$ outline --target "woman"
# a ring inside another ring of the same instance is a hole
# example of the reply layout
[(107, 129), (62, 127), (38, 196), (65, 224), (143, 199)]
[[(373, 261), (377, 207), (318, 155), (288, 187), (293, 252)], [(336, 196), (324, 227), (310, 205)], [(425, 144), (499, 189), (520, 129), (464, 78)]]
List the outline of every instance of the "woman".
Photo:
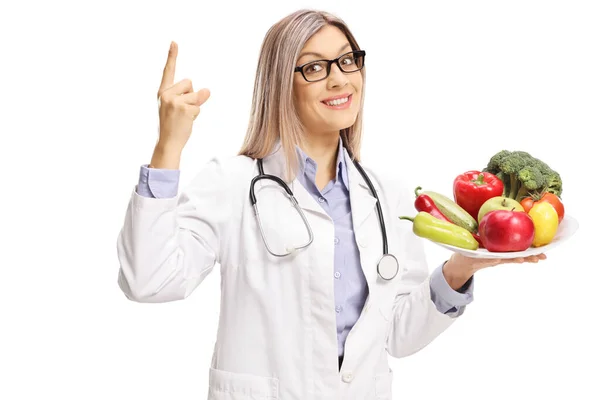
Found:
[[(382, 256), (383, 238), (375, 194), (361, 173), (359, 161), (365, 80), (364, 53), (344, 22), (329, 13), (301, 9), (278, 22), (267, 32), (260, 55), (249, 127), (241, 153), (228, 159), (212, 159), (181, 194), (177, 195), (180, 156), (202, 104), (210, 97), (207, 89), (195, 92), (189, 79), (173, 84), (177, 46), (171, 46), (159, 91), (160, 136), (150, 163), (141, 167), (140, 181), (132, 193), (124, 225), (118, 239), (119, 286), (130, 300), (141, 302), (165, 302), (187, 298), (219, 262), (222, 276), (222, 297), (218, 336), (209, 373), (209, 399), (391, 399), (392, 374), (386, 356), (404, 357), (422, 349), (452, 324), (472, 299), (473, 275), (479, 269), (507, 262), (536, 262), (545, 255), (518, 260), (474, 260), (456, 254), (429, 275), (422, 243), (412, 232), (411, 224), (396, 217), (414, 212), (412, 194), (395, 176), (393, 180), (364, 168), (379, 197), (390, 253), (395, 256), (401, 269), (390, 278), (379, 275), (377, 265)], [(295, 209), (276, 180), (254, 180), (261, 159), (265, 173), (279, 177), (289, 186), (299, 204)], [(252, 187), (257, 201), (257, 216), (248, 196)]]

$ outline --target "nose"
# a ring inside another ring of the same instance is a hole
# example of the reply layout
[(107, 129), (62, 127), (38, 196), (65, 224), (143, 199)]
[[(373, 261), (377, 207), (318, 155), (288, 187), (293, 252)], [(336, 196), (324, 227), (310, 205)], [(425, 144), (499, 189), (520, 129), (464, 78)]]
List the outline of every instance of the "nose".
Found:
[(348, 83), (348, 79), (345, 73), (341, 71), (337, 64), (333, 63), (331, 66), (330, 74), (328, 78), (328, 88), (343, 87)]

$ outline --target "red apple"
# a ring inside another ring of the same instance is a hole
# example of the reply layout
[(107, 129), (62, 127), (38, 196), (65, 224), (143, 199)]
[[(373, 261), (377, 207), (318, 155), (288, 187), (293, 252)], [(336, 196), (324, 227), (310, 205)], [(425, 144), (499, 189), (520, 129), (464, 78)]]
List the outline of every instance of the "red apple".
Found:
[(479, 234), (485, 249), (491, 252), (507, 252), (522, 251), (528, 249), (532, 244), (535, 232), (532, 218), (526, 213), (522, 211), (502, 210), (500, 209), (489, 212), (483, 216), (479, 225)]

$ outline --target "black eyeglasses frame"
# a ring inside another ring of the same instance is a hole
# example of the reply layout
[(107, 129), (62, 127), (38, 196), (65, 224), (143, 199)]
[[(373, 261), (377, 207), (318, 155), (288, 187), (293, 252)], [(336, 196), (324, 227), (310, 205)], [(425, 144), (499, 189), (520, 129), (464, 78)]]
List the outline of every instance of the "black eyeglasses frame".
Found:
[[(348, 74), (360, 71), (364, 67), (365, 63), (364, 61), (366, 54), (366, 50), (355, 50), (343, 54), (336, 58), (337, 59), (329, 60), (324, 59), (318, 60), (313, 60), (296, 67), (295, 66), (294, 72), (301, 72), (304, 79), (308, 82), (317, 82), (322, 80), (327, 79), (330, 74), (331, 70), (331, 66), (334, 62), (342, 72)], [(323, 62), (327, 62), (326, 73), (325, 77), (315, 80), (309, 80), (305, 75), (303, 70), (306, 65), (312, 64), (316, 62)], [(349, 55), (350, 54), (354, 54), (358, 57), (362, 57), (362, 65), (357, 70), (351, 71), (344, 71), (342, 67), (339, 62), (339, 60)]]

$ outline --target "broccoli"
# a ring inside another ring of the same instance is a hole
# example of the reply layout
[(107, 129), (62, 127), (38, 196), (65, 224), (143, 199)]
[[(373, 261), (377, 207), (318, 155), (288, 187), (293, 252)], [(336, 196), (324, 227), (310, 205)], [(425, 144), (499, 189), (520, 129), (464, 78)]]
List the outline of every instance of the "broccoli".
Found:
[(554, 194), (560, 198), (562, 193), (562, 181), (561, 176), (556, 172), (551, 170), (550, 175), (547, 176), (546, 181), (546, 191)]
[[(534, 192), (540, 188), (544, 187), (546, 183), (546, 179), (544, 175), (537, 166), (527, 166), (522, 169), (518, 171), (518, 180), (521, 183), (518, 191), (513, 198), (521, 200), (523, 197), (527, 197), (530, 192)], [(510, 193), (512, 196), (512, 190), (514, 190), (513, 186)]]
[(532, 195), (539, 195), (545, 192), (550, 192), (560, 197), (562, 193), (562, 180), (559, 174), (542, 161), (534, 157), (530, 153), (523, 151), (514, 151), (502, 150), (491, 157), (487, 165), (482, 171), (492, 173), (502, 180), (504, 184), (504, 189), (503, 196), (521, 201), (525, 197)]
[(499, 169), (500, 162), (504, 157), (508, 156), (511, 152), (507, 150), (502, 150), (493, 156), (489, 161), (487, 166), (484, 170), (493, 174), (498, 174), (499, 172), (503, 172)]

